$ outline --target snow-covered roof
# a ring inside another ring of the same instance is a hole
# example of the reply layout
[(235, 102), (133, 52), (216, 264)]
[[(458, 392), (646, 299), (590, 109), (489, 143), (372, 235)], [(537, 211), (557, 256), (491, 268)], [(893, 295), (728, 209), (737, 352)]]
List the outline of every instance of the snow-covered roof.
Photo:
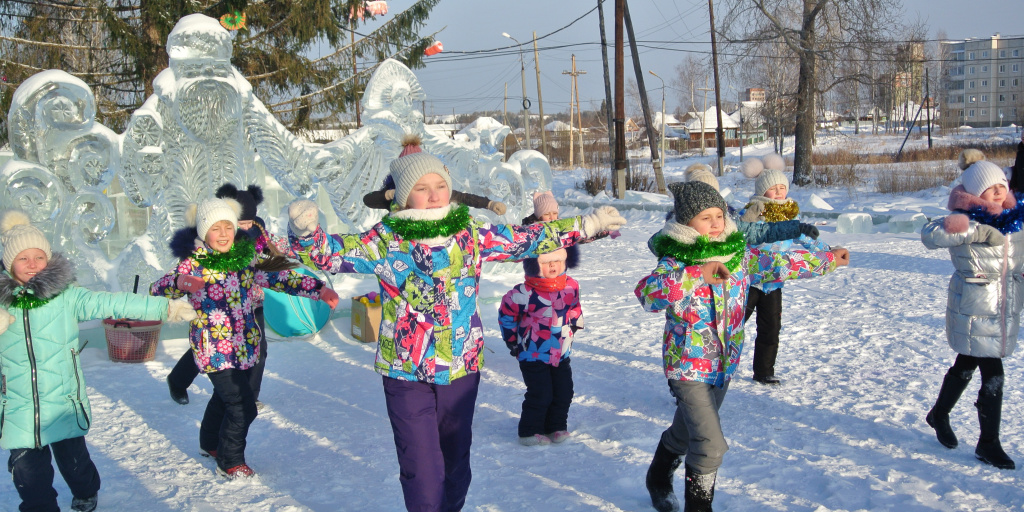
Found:
[[(704, 112), (698, 113), (692, 113), (693, 118), (686, 123), (687, 131), (700, 133), (702, 128), (701, 117), (705, 119), (703, 126), (704, 132), (715, 131), (718, 125), (717, 118), (716, 109), (713, 107)], [(730, 118), (729, 114), (723, 111), (722, 114), (722, 124), (723, 128), (739, 128), (739, 123)]]

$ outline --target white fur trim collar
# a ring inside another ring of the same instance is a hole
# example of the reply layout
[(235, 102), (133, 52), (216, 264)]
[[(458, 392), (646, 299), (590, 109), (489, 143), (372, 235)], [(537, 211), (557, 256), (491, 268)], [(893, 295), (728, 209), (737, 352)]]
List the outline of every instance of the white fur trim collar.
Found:
[[(398, 219), (421, 220), (438, 220), (442, 219), (459, 206), (455, 203), (450, 203), (444, 207), (428, 209), (405, 209), (389, 214)], [(451, 236), (442, 236), (424, 239), (420, 239), (414, 240), (418, 243), (433, 246), (441, 245), (445, 243), (455, 235)]]

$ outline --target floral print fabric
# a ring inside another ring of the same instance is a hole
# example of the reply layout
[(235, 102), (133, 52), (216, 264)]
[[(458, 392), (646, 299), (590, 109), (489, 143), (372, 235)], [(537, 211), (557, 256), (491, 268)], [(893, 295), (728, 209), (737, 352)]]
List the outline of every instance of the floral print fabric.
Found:
[(175, 299), (187, 295), (175, 286), (177, 277), (183, 274), (202, 277), (206, 285), (201, 291), (188, 295), (188, 300), (199, 316), (191, 322), (189, 339), (197, 365), (203, 374), (228, 369), (248, 369), (258, 362), (260, 333), (252, 310), (263, 302), (263, 288), (309, 298), (318, 299), (323, 283), (317, 279), (289, 270), (278, 272), (264, 272), (251, 265), (238, 271), (215, 271), (203, 267), (200, 262), (211, 251), (204, 246), (196, 249), (192, 256), (181, 261), (177, 267), (152, 285), (150, 294)]

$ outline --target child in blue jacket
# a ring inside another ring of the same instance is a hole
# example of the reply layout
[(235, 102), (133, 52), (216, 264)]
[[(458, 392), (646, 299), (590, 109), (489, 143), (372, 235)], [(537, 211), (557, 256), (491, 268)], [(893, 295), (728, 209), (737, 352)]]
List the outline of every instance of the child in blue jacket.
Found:
[(185, 321), (196, 317), (189, 305), (161, 298), (124, 293), (93, 292), (75, 285), (73, 265), (62, 254), (53, 252), (43, 233), (32, 225), (24, 211), (9, 210), (0, 215), (0, 243), (3, 247), (3, 271), (0, 276), (0, 448), (11, 451), (8, 466), (21, 500), (20, 510), (58, 510), (51, 456), (73, 495), (70, 509), (82, 512), (93, 511), (97, 506), (100, 477), (88, 451), (84, 438), (90, 427), (92, 416), (80, 359), (79, 322), (109, 317), (151, 320)]

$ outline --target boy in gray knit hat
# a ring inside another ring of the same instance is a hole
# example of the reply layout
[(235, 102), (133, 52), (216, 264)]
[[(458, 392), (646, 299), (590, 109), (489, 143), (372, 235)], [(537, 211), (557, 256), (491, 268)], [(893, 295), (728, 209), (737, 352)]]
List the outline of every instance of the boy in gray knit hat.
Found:
[(728, 447), (723, 431), (719, 410), (743, 350), (743, 310), (749, 287), (757, 283), (822, 275), (845, 263), (848, 256), (845, 250), (783, 253), (762, 258), (760, 249), (748, 248), (743, 237), (725, 211), (726, 204), (714, 188), (702, 181), (670, 184), (674, 198), (675, 213), (650, 243), (659, 260), (655, 269), (637, 284), (635, 294), (646, 312), (664, 312), (663, 369), (678, 406), (671, 426), (663, 432), (646, 476), (646, 486), (655, 509), (662, 511), (680, 511), (672, 482), (676, 469), (685, 462), (685, 510), (711, 510), (717, 473)]

